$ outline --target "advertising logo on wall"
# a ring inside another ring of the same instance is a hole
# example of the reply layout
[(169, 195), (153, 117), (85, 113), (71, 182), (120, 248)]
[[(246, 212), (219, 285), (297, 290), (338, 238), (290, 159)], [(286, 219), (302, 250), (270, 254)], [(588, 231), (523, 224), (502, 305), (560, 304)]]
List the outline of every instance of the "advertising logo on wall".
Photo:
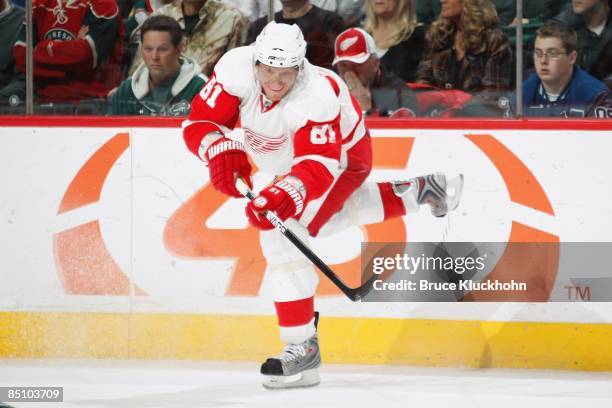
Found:
[[(538, 178), (539, 169), (531, 168), (536, 161), (528, 162), (493, 134), (468, 134), (459, 131), (415, 136), (411, 131), (374, 131), (374, 177), (417, 175), (420, 168), (427, 172), (443, 168), (466, 173), (465, 198), (458, 212), (445, 221), (432, 220), (420, 214), (348, 231), (352, 238), (347, 240), (343, 236), (323, 238), (324, 244), (312, 243), (314, 249), (323, 247), (322, 256), (326, 257), (324, 247), (333, 246), (334, 251), (326, 260), (338, 275), (352, 286), (358, 285), (367, 260), (363, 260), (359, 243), (414, 242), (457, 240), (470, 242), (483, 241), (507, 243), (545, 243), (547, 251), (509, 245), (486, 279), (527, 279), (544, 282), (535, 289), (514, 297), (513, 301), (565, 300), (552, 294), (561, 294), (567, 282), (555, 291), (555, 282), (559, 267), (559, 230), (549, 227), (558, 225), (554, 203), (546, 192), (546, 184)], [(152, 160), (163, 161), (168, 139), (173, 138), (171, 153), (176, 163), (192, 162), (189, 168), (172, 168), (173, 177), (181, 179), (188, 177), (201, 181), (190, 195), (163, 217), (162, 233), (145, 239), (163, 242), (164, 258), (187, 260), (198, 265), (202, 275), (214, 274), (220, 261), (225, 262), (224, 271), (229, 271), (222, 293), (226, 297), (256, 296), (260, 294), (267, 266), (258, 243), (258, 233), (243, 222), (237, 226), (235, 219), (243, 216), (241, 204), (215, 191), (207, 181), (207, 170), (180, 145), (180, 137), (157, 135), (159, 147), (147, 140), (156, 138), (142, 131), (122, 132), (111, 136), (85, 160), (68, 184), (58, 207), (57, 214), (61, 215), (98, 202), (106, 185), (117, 180), (110, 175), (119, 160), (129, 158), (132, 220), (127, 221), (132, 239), (139, 236), (137, 219), (144, 209), (136, 203), (143, 203), (149, 208), (156, 205), (156, 191), (149, 201), (135, 185), (138, 181), (138, 154), (146, 147)], [(104, 235), (99, 218), (53, 234), (54, 254), (59, 275), (66, 293), (80, 295), (129, 295), (146, 296), (160, 288), (139, 283), (139, 276), (156, 274), (154, 267), (168, 267), (154, 260), (162, 254), (146, 253), (151, 263), (135, 272), (132, 287), (128, 268), (138, 267), (139, 261), (126, 265), (118, 263), (107, 244), (114, 237)], [(338, 290), (323, 277), (318, 289), (320, 295), (339, 295)], [(509, 300), (500, 293), (471, 300)], [(538, 162), (548, 166), (544, 156)], [(542, 145), (549, 143), (550, 139), (538, 141)], [(196, 175), (192, 169), (202, 166)], [(139, 247), (132, 242), (132, 252)], [(176, 276), (181, 274), (180, 268), (175, 269)], [(421, 231), (432, 229), (430, 235)], [(233, 211), (223, 210), (229, 205)], [(136, 252), (131, 257), (140, 258)]]

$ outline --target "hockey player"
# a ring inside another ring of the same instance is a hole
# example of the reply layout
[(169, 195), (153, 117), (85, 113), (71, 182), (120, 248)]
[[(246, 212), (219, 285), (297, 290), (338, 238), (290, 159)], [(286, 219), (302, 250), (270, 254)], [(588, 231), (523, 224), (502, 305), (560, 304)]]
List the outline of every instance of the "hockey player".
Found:
[(366, 182), (372, 164), (371, 141), (358, 103), (351, 97), (346, 84), (333, 72), (310, 64), (305, 57), (306, 45), (299, 27), (271, 22), (261, 32), (254, 45), (231, 50), (221, 58), (207, 84), (193, 101), (191, 115), (183, 124), (185, 142), (189, 149), (208, 165), (211, 182), (216, 189), (232, 197), (242, 197), (235, 184), (239, 177), (252, 187), (250, 157), (261, 170), (276, 175), (276, 179), (246, 205), (246, 214), (251, 225), (260, 229), (260, 244), (268, 265), (281, 338), (287, 345), (279, 356), (268, 359), (261, 367), (265, 388), (305, 387), (318, 384), (320, 359), (313, 300), (319, 278), (311, 263), (264, 217), (267, 211), (274, 211), (302, 240), (353, 225), (369, 224), (417, 210), (420, 204), (430, 204), (435, 216), (443, 216), (457, 205), (461, 190), (461, 179), (448, 184), (444, 175), (437, 174), (399, 182), (378, 183)]

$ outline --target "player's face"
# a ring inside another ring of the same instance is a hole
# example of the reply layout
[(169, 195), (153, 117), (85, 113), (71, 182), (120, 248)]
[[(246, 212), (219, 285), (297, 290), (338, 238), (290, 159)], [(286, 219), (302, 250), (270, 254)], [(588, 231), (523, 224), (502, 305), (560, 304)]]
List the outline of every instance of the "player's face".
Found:
[(291, 90), (297, 78), (298, 73), (298, 69), (294, 67), (281, 68), (269, 66), (262, 64), (257, 64), (256, 69), (257, 75), (263, 91), (268, 98), (273, 101), (279, 101)]
[(557, 84), (564, 79), (571, 77), (576, 57), (576, 52), (574, 51), (568, 54), (562, 43), (561, 39), (554, 37), (541, 38), (537, 37), (535, 42), (534, 51), (534, 62), (536, 71), (542, 82), (549, 84)]
[(176, 47), (172, 44), (170, 33), (158, 31), (147, 31), (143, 37), (141, 50), (144, 62), (149, 71), (151, 79), (155, 82), (163, 81), (175, 74), (180, 67), (179, 59), (181, 52), (180, 47)]
[(573, 11), (577, 14), (581, 14), (589, 10), (599, 3), (600, 0), (572, 0), (571, 2)]
[(440, 13), (442, 17), (449, 19), (455, 19), (461, 16), (463, 9), (463, 5), (461, 0), (440, 0), (441, 7), (441, 11)]

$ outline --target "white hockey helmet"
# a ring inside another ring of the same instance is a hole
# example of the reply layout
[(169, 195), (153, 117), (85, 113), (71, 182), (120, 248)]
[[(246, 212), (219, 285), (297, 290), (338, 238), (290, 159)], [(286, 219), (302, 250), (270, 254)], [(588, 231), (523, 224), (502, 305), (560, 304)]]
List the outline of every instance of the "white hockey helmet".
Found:
[(272, 21), (266, 25), (262, 31), (258, 36), (255, 43), (255, 60), (265, 65), (276, 67), (293, 67), (297, 66), (301, 68), (306, 54), (306, 43), (304, 39), (303, 34), (299, 27), (295, 24), (291, 25), (279, 23)]

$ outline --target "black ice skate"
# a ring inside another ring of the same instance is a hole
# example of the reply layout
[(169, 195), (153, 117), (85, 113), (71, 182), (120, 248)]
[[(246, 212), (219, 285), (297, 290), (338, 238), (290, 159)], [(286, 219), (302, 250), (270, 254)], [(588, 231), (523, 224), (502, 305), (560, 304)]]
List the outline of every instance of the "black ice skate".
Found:
[[(460, 201), (463, 185), (463, 174), (448, 180), (445, 175), (441, 173), (435, 173), (428, 175), (419, 177), (403, 181), (398, 181), (392, 182), (392, 187), (395, 194), (403, 199), (405, 203), (410, 200), (416, 200), (417, 205), (428, 204), (431, 208), (432, 214), (437, 217), (443, 217), (450, 211), (456, 209)], [(406, 207), (409, 208), (409, 203)]]

